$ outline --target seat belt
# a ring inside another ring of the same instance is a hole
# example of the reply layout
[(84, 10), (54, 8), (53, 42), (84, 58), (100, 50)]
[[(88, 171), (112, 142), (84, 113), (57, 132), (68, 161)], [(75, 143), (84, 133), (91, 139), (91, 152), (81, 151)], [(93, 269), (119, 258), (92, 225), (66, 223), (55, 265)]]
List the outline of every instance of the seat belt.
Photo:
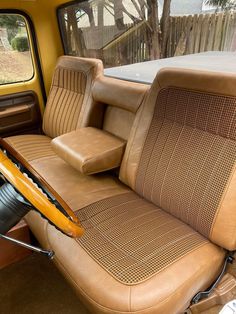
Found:
[(196, 304), (203, 299), (208, 297), (220, 281), (225, 273), (226, 269), (228, 264), (232, 264), (234, 260), (233, 254), (234, 256), (234, 252), (228, 252), (225, 259), (222, 269), (219, 275), (212, 285), (207, 289), (208, 290), (198, 292), (192, 299), (191, 301), (191, 305)]

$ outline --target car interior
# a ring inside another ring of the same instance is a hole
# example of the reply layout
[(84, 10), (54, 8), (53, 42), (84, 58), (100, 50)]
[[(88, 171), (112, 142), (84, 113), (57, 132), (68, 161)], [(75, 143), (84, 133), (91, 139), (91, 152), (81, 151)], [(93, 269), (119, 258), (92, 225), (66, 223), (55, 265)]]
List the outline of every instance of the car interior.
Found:
[[(200, 68), (165, 66), (156, 72), (154, 80), (149, 84), (106, 75), (104, 62), (100, 58), (74, 56), (58, 53), (51, 77), (44, 110), (39, 104), (41, 98), (37, 94), (37, 89), (28, 89), (24, 83), (22, 89), (13, 93), (9, 92), (10, 84), (0, 92), (0, 132), (0, 236), (6, 241), (9, 230), (23, 218), (34, 237), (33, 243), (49, 258), (43, 257), (43, 263), (51, 264), (53, 273), (54, 265), (68, 282), (68, 293), (75, 293), (81, 305), (76, 310), (64, 309), (57, 313), (133, 314), (184, 313), (217, 313), (230, 301), (236, 299), (236, 276), (234, 254), (236, 246), (236, 73)], [(9, 309), (8, 313), (41, 313), (39, 301), (37, 310), (33, 308), (22, 311)], [(59, 3), (55, 0), (51, 5), (54, 9)], [(63, 299), (64, 291), (56, 299)], [(53, 308), (46, 313), (54, 313)]]

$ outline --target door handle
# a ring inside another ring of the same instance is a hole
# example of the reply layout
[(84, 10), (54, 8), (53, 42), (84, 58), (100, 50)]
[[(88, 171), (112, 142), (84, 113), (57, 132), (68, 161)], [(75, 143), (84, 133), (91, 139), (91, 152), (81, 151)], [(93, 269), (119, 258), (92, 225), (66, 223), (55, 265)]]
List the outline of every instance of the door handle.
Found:
[(18, 105), (18, 106), (6, 108), (1, 108), (0, 111), (0, 119), (3, 118), (7, 117), (21, 113), (22, 113), (26, 112), (30, 110), (30, 107), (27, 105)]

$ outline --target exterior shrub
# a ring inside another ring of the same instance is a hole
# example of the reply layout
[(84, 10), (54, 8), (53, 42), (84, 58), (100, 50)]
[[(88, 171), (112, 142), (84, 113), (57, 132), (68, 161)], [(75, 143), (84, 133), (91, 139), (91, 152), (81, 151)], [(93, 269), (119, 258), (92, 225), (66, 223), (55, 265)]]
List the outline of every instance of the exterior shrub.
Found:
[(17, 37), (19, 36), (15, 37), (11, 42), (11, 45), (13, 49), (18, 51), (21, 52), (28, 51), (29, 49), (29, 45), (27, 37), (22, 36)]

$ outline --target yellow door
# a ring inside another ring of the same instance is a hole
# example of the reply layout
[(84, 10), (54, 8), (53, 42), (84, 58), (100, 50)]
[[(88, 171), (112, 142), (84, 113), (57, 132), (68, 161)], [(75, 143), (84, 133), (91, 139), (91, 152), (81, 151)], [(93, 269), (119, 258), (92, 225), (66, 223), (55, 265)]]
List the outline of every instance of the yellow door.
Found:
[(0, 137), (2, 137), (16, 134), (40, 132), (42, 115), (50, 87), (53, 70), (57, 59), (63, 52), (57, 20), (56, 8), (65, 1), (48, 1), (42, 0), (26, 1), (22, 0), (14, 1), (10, 1), (0, 0)]

